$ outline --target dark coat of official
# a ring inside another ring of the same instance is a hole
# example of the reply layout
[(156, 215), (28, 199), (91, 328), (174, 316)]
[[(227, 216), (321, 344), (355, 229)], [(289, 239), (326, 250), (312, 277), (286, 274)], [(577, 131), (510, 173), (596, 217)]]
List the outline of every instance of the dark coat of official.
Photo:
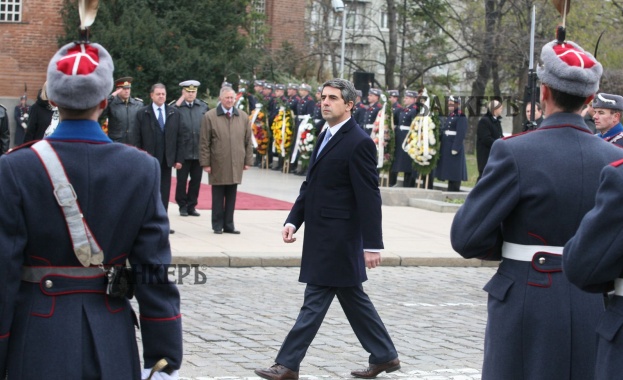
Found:
[[(582, 218), (593, 206), (601, 169), (609, 163), (623, 157), (623, 150), (592, 135), (579, 114), (557, 113), (546, 118), (538, 130), (495, 141), (482, 177), (455, 216), (451, 229), (451, 242), (454, 250), (466, 258), (500, 260), (502, 241), (522, 245), (539, 245), (561, 247), (575, 234)], [(568, 281), (562, 272), (561, 255), (543, 253), (539, 251), (530, 262), (503, 258), (497, 272), (484, 288), (489, 295), (482, 379), (529, 380), (583, 380), (592, 378), (595, 364), (596, 350), (595, 328), (603, 309), (602, 296), (583, 292)]]
[[(15, 129), (15, 133), (13, 139), (14, 146), (18, 146), (23, 143), (26, 132), (26, 128), (24, 128), (22, 118), (23, 115), (26, 114), (30, 115), (30, 107), (31, 106), (27, 105), (23, 107), (19, 104), (15, 106), (14, 111)], [(27, 121), (25, 125), (27, 128)]]
[[(583, 290), (598, 293), (604, 293), (612, 290), (614, 280), (623, 277), (623, 214), (616, 211), (623, 201), (623, 159), (603, 168), (600, 185), (596, 196), (595, 207), (585, 215), (576, 234), (565, 246), (563, 257), (563, 270), (569, 281)], [(623, 336), (620, 331), (623, 326), (623, 293), (611, 297), (607, 304), (607, 308), (596, 327), (598, 342), (596, 370), (594, 379), (599, 380), (619, 379), (623, 373)]]
[[(104, 380), (139, 379), (141, 368), (135, 335), (134, 314), (129, 299), (108, 297), (105, 293), (105, 274), (89, 277), (71, 277), (49, 274), (38, 283), (21, 281), (22, 266), (61, 267), (82, 267), (75, 254), (63, 213), (57, 202), (47, 172), (33, 149), (25, 146), (0, 158), (0, 274), (0, 374), (8, 373), (8, 379), (82, 379), (83, 368), (100, 369), (99, 378)], [(182, 335), (179, 292), (173, 283), (153, 285), (155, 278), (166, 279), (166, 268), (162, 266), (170, 263), (169, 222), (160, 198), (160, 168), (156, 160), (136, 149), (122, 144), (112, 144), (95, 121), (63, 121), (48, 139), (58, 154), (77, 196), (81, 211), (93, 235), (103, 250), (105, 265), (124, 265), (128, 259), (136, 274), (136, 289), (145, 368), (150, 368), (163, 357), (175, 368), (179, 368), (182, 360)]]
[(184, 131), (180, 126), (180, 114), (176, 108), (163, 104), (166, 114), (165, 125), (163, 134), (151, 104), (141, 108), (137, 113), (137, 120), (136, 131), (130, 135), (131, 140), (131, 144), (145, 151), (156, 158), (162, 165), (163, 163), (168, 167), (173, 167), (175, 163), (182, 163), (184, 160)]
[(492, 115), (489, 110), (479, 121), (477, 127), (477, 143), (476, 147), (477, 153), (477, 164), (478, 170), (481, 176), (487, 162), (490, 152), (492, 144), (493, 146), (494, 141), (503, 137), (503, 132), (500, 119)]
[(183, 151), (182, 157), (186, 160), (199, 160), (199, 146), (201, 125), (204, 114), (210, 110), (208, 104), (196, 98), (190, 107), (185, 100), (177, 109), (180, 115), (180, 126), (183, 130), (183, 139), (182, 143)]
[[(435, 171), (435, 175), (439, 180), (458, 181), (463, 181), (467, 180), (467, 170), (465, 153), (464, 148), (464, 141), (468, 127), (467, 117), (461, 112), (456, 110), (441, 121), (440, 136), (441, 140), (439, 161)], [(458, 151), (456, 155), (452, 155), (452, 151)]]
[(403, 150), (402, 145), (409, 132), (412, 122), (420, 110), (415, 102), (414, 104), (401, 108), (395, 124), (395, 148), (394, 159), (392, 163), (391, 171), (396, 173), (400, 172), (411, 173), (413, 169), (413, 160), (408, 153)]
[(35, 140), (43, 139), (46, 129), (50, 126), (54, 112), (48, 101), (42, 99), (39, 92), (37, 100), (31, 107), (29, 117), (28, 124), (23, 143)]
[(100, 119), (108, 118), (108, 137), (115, 142), (119, 142), (129, 144), (132, 140), (130, 136), (136, 128), (137, 119), (136, 114), (144, 105), (142, 101), (138, 99), (130, 97), (127, 102), (123, 101), (118, 95), (109, 98), (109, 104), (102, 114)]
[(360, 128), (361, 126), (369, 136), (371, 134), (373, 130), (373, 125), (375, 122), (378, 114), (382, 107), (381, 102), (377, 102), (372, 105), (369, 105), (365, 112), (363, 119), (363, 124), (360, 124)]
[(352, 116), (357, 124), (358, 125), (363, 128), (364, 126), (365, 115), (368, 108), (364, 103), (360, 102), (359, 102), (354, 105)]
[[(321, 143), (316, 144), (312, 155), (306, 179), (301, 186), (299, 195), (288, 216), (286, 222), (294, 225), (297, 230), (305, 223), (305, 233), (299, 281), (315, 285), (337, 287), (348, 287), (357, 286), (367, 280), (363, 253), (364, 249), (382, 249), (381, 204), (380, 192), (378, 188), (377, 157), (375, 144), (351, 117), (329, 141), (316, 158), (316, 153)], [(322, 132), (318, 141), (323, 141), (326, 132)]]
[(209, 185), (232, 185), (241, 183), (244, 167), (253, 165), (253, 148), (251, 137), (252, 131), (249, 118), (245, 112), (232, 107), (232, 117), (228, 118), (220, 105), (206, 113), (202, 119), (200, 141), (200, 166), (205, 167), (211, 167), (211, 174), (209, 174)]

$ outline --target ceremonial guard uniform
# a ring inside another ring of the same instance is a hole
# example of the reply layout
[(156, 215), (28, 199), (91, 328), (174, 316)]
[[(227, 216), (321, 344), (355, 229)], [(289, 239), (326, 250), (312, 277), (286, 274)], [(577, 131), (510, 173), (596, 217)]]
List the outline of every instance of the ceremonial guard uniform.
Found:
[[(374, 127), (374, 123), (376, 120), (378, 114), (381, 109), (382, 105), (378, 101), (369, 105), (365, 113), (362, 127), (363, 127), (365, 131), (369, 136), (372, 132)], [(380, 97), (382, 92), (378, 89), (370, 89), (370, 94)]]
[[(0, 104), (0, 156), (8, 151), (10, 142), (10, 133), (8, 125), (8, 114), (6, 108)], [(19, 125), (17, 127), (21, 128)]]
[[(108, 106), (99, 119), (108, 118), (108, 136), (115, 142), (119, 142), (129, 144), (131, 140), (130, 136), (136, 129), (136, 115), (139, 109), (144, 106), (141, 99), (129, 97), (125, 100), (118, 95), (109, 97), (109, 102)], [(125, 77), (116, 80), (114, 85), (118, 88), (122, 88), (126, 89), (131, 88), (133, 78), (129, 77)]]
[[(199, 162), (199, 148), (201, 124), (204, 115), (209, 109), (209, 105), (202, 100), (195, 98), (200, 82), (193, 80), (189, 80), (180, 83), (187, 95), (193, 92), (191, 102), (183, 100), (177, 107), (180, 117), (179, 126), (183, 140), (181, 146), (183, 150), (182, 159), (183, 157), (182, 168), (177, 170), (177, 180), (175, 198), (181, 216), (201, 216), (196, 210), (203, 170)], [(186, 183), (190, 176), (190, 182)]]
[[(547, 114), (538, 130), (495, 141), (483, 176), (470, 193), (454, 218), (451, 229), (452, 248), (464, 257), (491, 260), (502, 260), (497, 272), (484, 288), (488, 295), (488, 315), (484, 347), (483, 379), (528, 380), (584, 380), (593, 378), (596, 353), (595, 329), (603, 306), (602, 296), (583, 292), (568, 281), (562, 271), (563, 246), (575, 233), (584, 215), (592, 208), (599, 181), (599, 173), (605, 165), (623, 157), (623, 150), (596, 138), (591, 134), (579, 113), (581, 102), (577, 102), (577, 113), (556, 112)], [(554, 41), (544, 46), (541, 56), (544, 66), (538, 69), (544, 110), (560, 107), (552, 93), (552, 88), (565, 96), (589, 100), (599, 86), (602, 67), (590, 54), (568, 41), (561, 45)], [(583, 265), (581, 270), (589, 275), (594, 267)], [(601, 232), (590, 236), (599, 240)], [(588, 250), (581, 250), (580, 255), (588, 254)]]
[[(389, 90), (388, 92), (390, 96), (390, 100), (393, 100), (392, 105), (392, 111), (393, 121), (394, 125), (398, 125), (399, 121), (400, 113), (401, 112), (403, 107), (402, 106), (399, 102), (398, 100), (399, 96), (399, 91), (395, 90)], [(394, 98), (395, 100), (391, 99)]]
[(325, 126), (325, 121), (322, 115), (322, 104), (321, 100), (322, 86), (317, 88), (316, 97), (316, 102), (314, 107), (314, 111), (312, 117), (315, 129), (316, 136), (318, 136), (322, 131), (324, 124)]
[(403, 150), (402, 145), (409, 132), (412, 122), (419, 112), (419, 108), (415, 100), (417, 97), (417, 92), (413, 91), (405, 91), (405, 98), (413, 99), (413, 103), (401, 108), (398, 118), (395, 125), (395, 142), (394, 159), (392, 163), (389, 184), (391, 186), (395, 185), (397, 181), (397, 173), (404, 172), (404, 178), (403, 187), (409, 187), (412, 185), (411, 181), (413, 169), (413, 160), (408, 153)]
[(301, 98), (298, 94), (298, 92), (299, 86), (293, 83), (289, 83), (287, 86), (288, 95), (288, 105), (293, 112), (297, 115), (298, 115), (298, 105), (301, 99)]
[(356, 90), (359, 101), (355, 103), (352, 116), (355, 121), (359, 126), (363, 128), (364, 127), (365, 115), (368, 107), (363, 103), (361, 101), (362, 94), (361, 90)]
[(240, 79), (239, 84), (238, 93), (247, 98), (248, 104), (248, 109), (244, 110), (247, 114), (251, 114), (256, 107), (257, 102), (257, 98), (249, 91), (247, 91), (249, 85), (249, 81), (244, 79)]
[(23, 143), (26, 131), (28, 125), (28, 121), (30, 113), (30, 108), (27, 103), (27, 98), (24, 94), (20, 99), (20, 104), (16, 105), (14, 111), (15, 129), (15, 133), (13, 139), (13, 145), (18, 146)]
[(620, 333), (623, 325), (623, 249), (623, 214), (612, 209), (623, 203), (623, 160), (619, 160), (604, 168), (601, 174), (601, 182), (595, 200), (595, 207), (585, 215), (576, 234), (565, 246), (563, 254), (563, 272), (573, 284), (588, 292), (597, 293), (596, 298), (602, 293), (614, 292), (608, 296), (605, 311), (596, 327), (598, 343), (595, 380), (608, 380), (620, 378), (623, 373), (623, 337)]
[(437, 179), (444, 181), (448, 180), (448, 191), (460, 191), (460, 182), (467, 180), (467, 172), (466, 161), (463, 143), (467, 131), (468, 125), (467, 118), (459, 109), (460, 105), (458, 97), (450, 97), (448, 102), (454, 104), (454, 108), (446, 118), (441, 118), (440, 136), (441, 140), (439, 161), (435, 173)]
[[(31, 147), (25, 145), (0, 158), (0, 271), (0, 377), (10, 379), (70, 379), (133, 380), (143, 378), (134, 328), (140, 320), (144, 365), (148, 370), (164, 357), (171, 369), (179, 369), (182, 361), (182, 334), (179, 293), (174, 283), (167, 281), (167, 267), (171, 262), (171, 251), (168, 238), (169, 220), (160, 200), (158, 162), (136, 148), (112, 143), (96, 122), (97, 110), (87, 119), (72, 119), (69, 113), (49, 137)], [(101, 45), (71, 43), (59, 49), (48, 65), (48, 95), (58, 106), (61, 113), (67, 110), (87, 111), (103, 105), (113, 85), (111, 57)], [(106, 292), (111, 281), (106, 272), (112, 266), (125, 267), (127, 260), (132, 267), (132, 278), (139, 314), (138, 322), (129, 300), (130, 292)], [(76, 76), (69, 61), (82, 50), (89, 53), (91, 60), (81, 59)], [(59, 172), (64, 182), (57, 182)], [(176, 370), (170, 378), (177, 379)]]
[[(599, 93), (595, 98), (592, 105), (595, 110), (595, 114), (594, 116), (596, 127), (599, 132), (597, 135), (604, 140), (621, 147), (623, 147), (623, 126), (620, 121), (621, 117), (623, 114), (623, 97), (619, 95), (615, 95), (603, 93)], [(614, 114), (618, 114), (618, 122), (613, 118)]]

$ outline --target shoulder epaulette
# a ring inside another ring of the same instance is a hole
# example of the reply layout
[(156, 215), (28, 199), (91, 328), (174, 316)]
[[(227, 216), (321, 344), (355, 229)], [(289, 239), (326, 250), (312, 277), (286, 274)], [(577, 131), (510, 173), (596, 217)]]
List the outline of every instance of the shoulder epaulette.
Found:
[(144, 101), (142, 99), (135, 97), (133, 99), (138, 101), (142, 103), (144, 103)]
[(16, 151), (17, 150), (29, 147), (40, 140), (31, 140), (31, 141), (24, 143), (9, 150), (6, 154), (9, 154)]
[(8, 109), (2, 104), (0, 104), (0, 107), (4, 108), (6, 110)]

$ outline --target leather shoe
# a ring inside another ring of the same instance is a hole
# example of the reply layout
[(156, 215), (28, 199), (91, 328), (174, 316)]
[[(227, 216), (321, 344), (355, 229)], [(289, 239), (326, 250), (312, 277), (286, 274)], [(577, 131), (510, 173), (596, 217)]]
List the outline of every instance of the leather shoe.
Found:
[(170, 230), (170, 234), (174, 234), (175, 232), (175, 230), (171, 229)]
[(223, 230), (224, 233), (233, 234), (240, 234), (240, 231), (238, 230)]
[(361, 370), (356, 370), (351, 372), (351, 375), (355, 377), (360, 378), (370, 379), (374, 378), (382, 372), (390, 373), (398, 370), (401, 368), (399, 359), (397, 358), (390, 361), (384, 363), (378, 364), (374, 364), (370, 363), (368, 368)]
[(186, 208), (187, 207), (182, 207), (184, 208), (180, 208), (179, 213), (180, 211), (180, 216), (183, 216), (184, 217), (189, 215), (189, 213)]
[(217, 234), (221, 234), (224, 232), (221, 230), (214, 230), (214, 233)]
[(255, 374), (265, 379), (272, 380), (298, 380), (300, 375), (296, 372), (282, 365), (278, 364), (275, 364), (269, 368), (263, 369), (255, 369)]
[(188, 210), (187, 215), (193, 216), (197, 217), (200, 216), (200, 213), (199, 213), (194, 209), (190, 210)]

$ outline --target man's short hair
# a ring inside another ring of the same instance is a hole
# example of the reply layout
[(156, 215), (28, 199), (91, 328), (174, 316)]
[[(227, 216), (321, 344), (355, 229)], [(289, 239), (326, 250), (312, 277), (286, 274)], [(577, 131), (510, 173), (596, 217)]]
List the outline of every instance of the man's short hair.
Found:
[(219, 97), (223, 96), (224, 93), (230, 91), (235, 93), (235, 90), (234, 92), (233, 87), (227, 86), (222, 86), (219, 93)]
[(157, 88), (161, 88), (166, 90), (166, 86), (164, 84), (160, 83), (155, 83), (157, 84), (152, 85), (150, 90), (150, 94), (154, 93), (154, 92)]
[(322, 87), (330, 87), (340, 89), (342, 97), (345, 103), (351, 102), (355, 103), (357, 95), (356, 94), (356, 90), (353, 84), (349, 81), (342, 79), (338, 78), (334, 78), (323, 83)]
[(581, 109), (587, 100), (587, 98), (583, 96), (573, 95), (560, 91), (554, 89), (548, 86), (551, 92), (554, 102), (564, 111), (562, 112), (572, 113), (576, 112)]

